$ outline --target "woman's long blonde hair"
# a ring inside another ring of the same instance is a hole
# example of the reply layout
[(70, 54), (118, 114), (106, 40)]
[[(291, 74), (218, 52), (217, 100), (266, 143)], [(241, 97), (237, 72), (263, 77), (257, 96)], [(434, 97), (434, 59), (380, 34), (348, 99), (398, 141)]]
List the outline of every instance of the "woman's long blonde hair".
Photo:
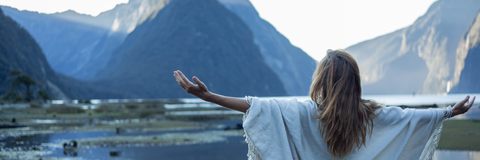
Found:
[(316, 102), (318, 107), (314, 117), (319, 119), (319, 130), (323, 135), (329, 149), (335, 158), (348, 155), (354, 147), (359, 148), (366, 143), (367, 132), (370, 136), (373, 128), (373, 123), (372, 119), (376, 117), (375, 110), (381, 107), (375, 102), (361, 99), (361, 88), (359, 68), (356, 62), (352, 56), (343, 50), (328, 50), (326, 55), (319, 63), (312, 79), (313, 79), (310, 89), (310, 97)]

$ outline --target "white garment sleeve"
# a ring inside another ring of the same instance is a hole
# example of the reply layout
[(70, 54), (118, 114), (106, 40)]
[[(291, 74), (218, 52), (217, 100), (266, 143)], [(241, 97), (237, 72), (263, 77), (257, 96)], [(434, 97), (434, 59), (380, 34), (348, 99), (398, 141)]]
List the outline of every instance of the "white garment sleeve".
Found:
[(371, 138), (371, 143), (367, 143), (367, 149), (373, 145), (376, 148), (382, 148), (377, 154), (378, 154), (375, 159), (422, 159), (433, 156), (433, 153), (436, 147), (444, 118), (444, 110), (440, 109), (403, 109), (396, 107), (385, 107), (374, 121), (374, 127), (373, 134)]
[[(243, 124), (245, 135), (249, 141), (249, 148), (251, 144), (255, 148), (255, 152), (260, 153), (259, 155), (266, 160), (273, 159), (271, 160), (286, 159), (295, 159), (296, 153), (294, 154), (290, 149), (289, 139), (286, 127), (283, 118), (282, 113), (282, 109), (279, 105), (275, 99), (260, 99), (252, 97), (247, 97), (247, 101), (250, 105), (250, 108), (246, 112)], [(255, 156), (255, 153), (249, 154), (249, 159), (251, 158), (250, 156)]]

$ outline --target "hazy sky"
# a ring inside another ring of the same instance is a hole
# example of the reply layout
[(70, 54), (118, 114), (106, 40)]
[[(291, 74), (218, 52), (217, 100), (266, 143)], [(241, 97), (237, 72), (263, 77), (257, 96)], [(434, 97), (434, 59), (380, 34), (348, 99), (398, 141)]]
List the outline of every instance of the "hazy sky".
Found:
[[(277, 30), (288, 38), (292, 44), (300, 48), (317, 60), (321, 59), (324, 55), (327, 49), (337, 49), (345, 48), (359, 42), (379, 36), (394, 31), (412, 24), (417, 18), (425, 13), (430, 5), (437, 0), (250, 0), (259, 13), (261, 17), (271, 23)], [(95, 16), (104, 11), (112, 9), (117, 3), (127, 3), (129, 0), (0, 0), (0, 5), (7, 5), (22, 10), (37, 11), (43, 13), (50, 13), (61, 12), (70, 9), (74, 10), (79, 13), (87, 14)]]

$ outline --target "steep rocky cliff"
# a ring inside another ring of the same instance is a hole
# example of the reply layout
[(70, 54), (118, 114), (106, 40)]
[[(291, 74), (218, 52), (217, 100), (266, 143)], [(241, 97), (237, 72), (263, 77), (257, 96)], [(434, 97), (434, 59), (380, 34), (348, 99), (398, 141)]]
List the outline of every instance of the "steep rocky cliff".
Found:
[(440, 0), (433, 3), (425, 14), (419, 18), (410, 26), (392, 33), (364, 42), (357, 44), (346, 49), (350, 53), (359, 60), (364, 88), (364, 94), (410, 94), (414, 92), (428, 94), (432, 94), (447, 93), (451, 87), (456, 85), (454, 74), (456, 63), (456, 49), (461, 38), (480, 8), (480, 1), (474, 0)]
[(457, 85), (453, 87), (450, 93), (480, 93), (480, 67), (478, 64), (480, 61), (480, 12), (474, 20), (471, 25), (469, 29), (459, 43), (457, 50), (456, 60), (455, 77), (454, 82), (458, 81)]

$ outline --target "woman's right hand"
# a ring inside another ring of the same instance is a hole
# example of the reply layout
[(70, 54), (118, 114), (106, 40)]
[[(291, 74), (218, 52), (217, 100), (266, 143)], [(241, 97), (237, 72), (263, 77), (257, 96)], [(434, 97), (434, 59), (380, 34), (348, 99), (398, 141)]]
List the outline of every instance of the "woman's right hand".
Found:
[(201, 99), (206, 100), (208, 99), (209, 95), (211, 95), (211, 94), (208, 90), (205, 84), (202, 82), (195, 76), (192, 78), (193, 80), (197, 85), (193, 84), (181, 71), (177, 70), (178, 71), (174, 71), (174, 76), (179, 85), (188, 93), (193, 95)]
[(243, 112), (244, 113), (248, 110), (250, 106), (245, 100), (246, 99), (232, 97), (228, 97), (212, 93), (207, 89), (206, 85), (202, 82), (196, 77), (194, 75), (193, 80), (197, 85), (194, 84), (186, 78), (184, 74), (181, 71), (177, 70), (178, 71), (174, 71), (174, 76), (179, 85), (188, 93), (189, 93), (197, 97), (206, 101), (214, 103), (220, 105), (224, 107)]
[(466, 96), (466, 98), (456, 104), (455, 105), (452, 110), (452, 116), (457, 116), (455, 115), (463, 114), (469, 110), (472, 106), (474, 102), (476, 97), (474, 96), (469, 102), (470, 96)]

